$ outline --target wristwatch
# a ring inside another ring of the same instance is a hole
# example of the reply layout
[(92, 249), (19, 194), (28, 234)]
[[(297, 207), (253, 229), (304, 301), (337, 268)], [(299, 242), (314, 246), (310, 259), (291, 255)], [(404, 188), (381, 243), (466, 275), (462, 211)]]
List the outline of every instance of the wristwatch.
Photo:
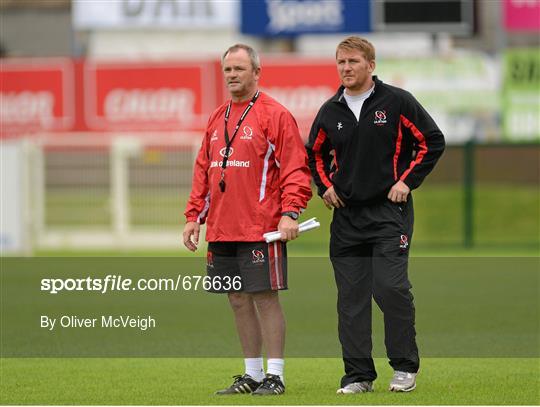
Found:
[(282, 216), (287, 216), (294, 220), (298, 220), (299, 217), (299, 213), (292, 211), (288, 211), (286, 212), (282, 212)]

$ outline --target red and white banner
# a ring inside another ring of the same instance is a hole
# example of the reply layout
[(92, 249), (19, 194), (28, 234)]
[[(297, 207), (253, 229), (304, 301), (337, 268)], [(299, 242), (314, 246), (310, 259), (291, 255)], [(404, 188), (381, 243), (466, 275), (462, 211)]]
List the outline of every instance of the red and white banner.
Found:
[(0, 132), (3, 137), (13, 136), (41, 131), (62, 131), (69, 130), (74, 126), (75, 117), (74, 65), (70, 59), (37, 59), (27, 60), (21, 59), (19, 60), (2, 60), (2, 68), (0, 72)]
[(92, 130), (130, 131), (145, 130), (189, 130), (203, 127), (209, 115), (216, 106), (216, 85), (213, 61), (157, 63), (125, 63), (95, 62), (87, 61), (84, 67), (84, 107), (86, 125)]
[(504, 8), (504, 18), (505, 28), (509, 31), (519, 31), (540, 32), (540, 0), (504, 0), (503, 6)]
[(274, 58), (262, 58), (262, 73), (260, 83), (261, 90), (266, 92), (290, 110), (298, 123), (303, 139), (307, 139), (311, 125), (319, 109), (325, 101), (334, 95), (340, 84), (336, 66), (333, 60), (329, 59), (324, 60), (303, 58)]
[(313, 113), (317, 111), (325, 101), (335, 93), (340, 84), (335, 63), (329, 59), (324, 61), (298, 58), (292, 59), (275, 58), (271, 59), (264, 59), (262, 64), (263, 68), (260, 84), (262, 88), (290, 110), (295, 117), (307, 117), (314, 118)]

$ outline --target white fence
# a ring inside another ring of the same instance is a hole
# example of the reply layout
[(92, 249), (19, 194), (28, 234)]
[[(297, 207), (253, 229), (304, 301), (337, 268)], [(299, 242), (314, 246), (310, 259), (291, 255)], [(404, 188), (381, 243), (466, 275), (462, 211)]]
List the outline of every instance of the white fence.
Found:
[(28, 226), (29, 244), (36, 249), (74, 249), (181, 248), (181, 233), (184, 222), (183, 211), (191, 187), (192, 169), (195, 155), (200, 145), (201, 133), (163, 133), (138, 136), (83, 134), (43, 136), (33, 140), (25, 151), (29, 176), (27, 176), (29, 209), (25, 222)]

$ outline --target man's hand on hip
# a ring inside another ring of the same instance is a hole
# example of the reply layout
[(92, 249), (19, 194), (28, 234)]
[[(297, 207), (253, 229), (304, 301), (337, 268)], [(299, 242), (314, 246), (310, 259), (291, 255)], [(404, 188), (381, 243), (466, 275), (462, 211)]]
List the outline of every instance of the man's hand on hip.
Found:
[(281, 241), (286, 242), (286, 241), (293, 240), (297, 238), (299, 233), (299, 227), (297, 221), (288, 216), (282, 216), (280, 221), (278, 225), (278, 231), (280, 231), (282, 236)]
[(323, 201), (328, 209), (345, 207), (345, 205), (341, 199), (339, 197), (335, 191), (333, 185), (326, 190), (322, 197)]
[(398, 181), (397, 183), (393, 185), (388, 194), (388, 199), (395, 203), (403, 202), (407, 202), (407, 197), (410, 192), (410, 188), (403, 182), (402, 181)]
[[(196, 251), (199, 240), (200, 228), (200, 224), (196, 222), (186, 222), (183, 233), (183, 242), (186, 247), (192, 252)], [(193, 241), (191, 238), (193, 235)]]

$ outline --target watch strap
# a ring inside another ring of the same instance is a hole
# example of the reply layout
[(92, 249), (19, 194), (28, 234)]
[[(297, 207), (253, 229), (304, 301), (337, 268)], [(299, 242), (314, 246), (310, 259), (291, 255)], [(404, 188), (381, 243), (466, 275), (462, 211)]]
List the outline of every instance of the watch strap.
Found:
[(290, 211), (285, 211), (287, 212), (282, 212), (282, 216), (287, 216), (294, 220), (297, 220), (299, 218), (299, 214), (298, 212)]

